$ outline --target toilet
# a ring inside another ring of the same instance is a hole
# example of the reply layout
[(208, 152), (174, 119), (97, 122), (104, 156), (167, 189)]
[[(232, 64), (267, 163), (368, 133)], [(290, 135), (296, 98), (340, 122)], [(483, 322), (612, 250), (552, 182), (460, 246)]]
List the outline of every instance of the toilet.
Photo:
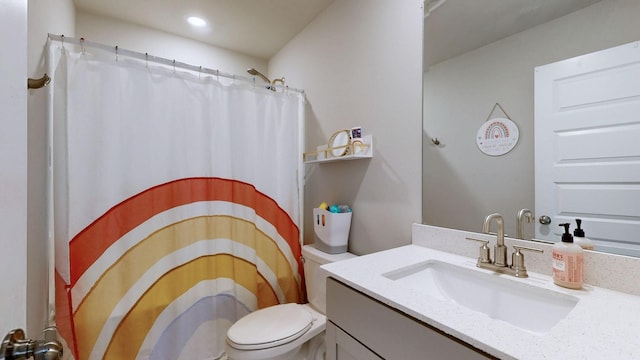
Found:
[(328, 254), (317, 249), (312, 245), (306, 245), (302, 247), (308, 304), (297, 304), (293, 303), (276, 305), (255, 311), (237, 321), (227, 332), (226, 346), (226, 355), (232, 360), (323, 360), (325, 351), (324, 336), (326, 321), (326, 281), (327, 273), (320, 268), (321, 265), (354, 257), (352, 253)]

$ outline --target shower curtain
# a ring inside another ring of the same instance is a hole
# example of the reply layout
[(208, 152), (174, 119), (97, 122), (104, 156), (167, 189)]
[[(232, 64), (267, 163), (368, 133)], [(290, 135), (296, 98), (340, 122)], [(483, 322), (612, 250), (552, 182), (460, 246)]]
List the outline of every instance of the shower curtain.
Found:
[(50, 95), (50, 140), (52, 144), (51, 192), (53, 200), (51, 233), (55, 240), (56, 325), (68, 351), (75, 359), (216, 359), (223, 354), (226, 331), (234, 321), (254, 310), (279, 303), (304, 301), (300, 244), (300, 129), (304, 116), (304, 97), (298, 93), (277, 93), (249, 83), (224, 83), (215, 77), (121, 56), (114, 52), (49, 41), (49, 73), (53, 74)]

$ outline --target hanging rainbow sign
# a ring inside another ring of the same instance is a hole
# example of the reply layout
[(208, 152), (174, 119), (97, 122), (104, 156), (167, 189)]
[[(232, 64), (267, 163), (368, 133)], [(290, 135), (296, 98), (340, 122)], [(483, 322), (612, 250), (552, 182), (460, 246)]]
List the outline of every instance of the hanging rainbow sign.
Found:
[(476, 142), (479, 149), (484, 153), (491, 156), (497, 156), (505, 154), (512, 150), (518, 142), (519, 137), (519, 133), (517, 125), (509, 119), (503, 118), (494, 118), (484, 123), (477, 132)]

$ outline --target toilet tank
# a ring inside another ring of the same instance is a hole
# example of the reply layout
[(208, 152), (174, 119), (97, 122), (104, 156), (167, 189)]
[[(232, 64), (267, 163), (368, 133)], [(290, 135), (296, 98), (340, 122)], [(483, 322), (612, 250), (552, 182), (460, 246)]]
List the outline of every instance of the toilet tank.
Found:
[(328, 254), (317, 249), (312, 245), (304, 245), (302, 249), (302, 253), (304, 260), (304, 270), (307, 295), (309, 303), (317, 310), (326, 315), (326, 280), (328, 273), (319, 267), (326, 264), (355, 257), (356, 255), (346, 252), (338, 254)]

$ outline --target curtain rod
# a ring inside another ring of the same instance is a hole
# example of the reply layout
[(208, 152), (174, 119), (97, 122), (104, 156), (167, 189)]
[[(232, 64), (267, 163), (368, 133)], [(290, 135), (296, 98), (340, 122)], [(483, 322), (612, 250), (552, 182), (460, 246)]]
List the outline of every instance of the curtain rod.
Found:
[[(188, 70), (196, 72), (248, 82), (255, 83), (255, 77), (242, 76), (211, 69), (205, 67), (188, 64), (181, 62), (160, 57), (126, 49), (122, 49), (117, 46), (110, 46), (95, 42), (88, 41), (83, 38), (74, 38), (48, 33), (49, 39), (59, 41), (63, 44), (66, 43), (77, 45), (84, 47), (91, 47), (112, 52), (117, 56), (121, 55), (137, 59)], [(304, 90), (283, 85), (265, 84), (268, 86), (283, 90), (304, 93)]]

